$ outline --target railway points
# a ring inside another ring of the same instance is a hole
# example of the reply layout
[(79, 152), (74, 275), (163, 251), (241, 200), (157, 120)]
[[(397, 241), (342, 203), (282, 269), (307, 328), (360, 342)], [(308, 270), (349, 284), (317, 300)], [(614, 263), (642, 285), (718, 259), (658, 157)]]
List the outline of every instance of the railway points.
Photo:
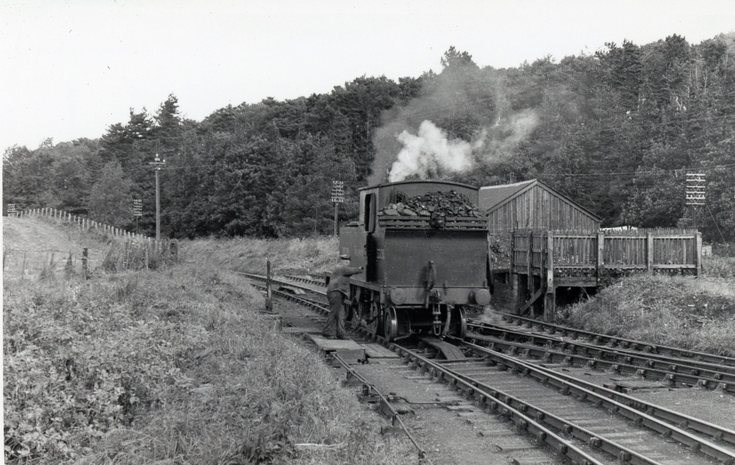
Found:
[(596, 345), (606, 345), (656, 354), (667, 355), (678, 358), (688, 359), (722, 365), (735, 368), (735, 358), (703, 352), (684, 349), (629, 339), (587, 331), (551, 323), (508, 313), (501, 313), (504, 319), (515, 324), (551, 334), (557, 334), (568, 337), (585, 339)]
[[(394, 358), (375, 363), (360, 364), (361, 370), (385, 370), (385, 365), (403, 363), (386, 371), (404, 373), (404, 383), (408, 381), (431, 387), (438, 380), (450, 381), (447, 386), (455, 391), (455, 396), (435, 396), (430, 399), (407, 399), (418, 404), (443, 402), (451, 398), (454, 405), (443, 405), (472, 422), (487, 410), (497, 410), (501, 422), (515, 424), (515, 430), (523, 432), (537, 444), (541, 442), (574, 463), (610, 463), (611, 458), (618, 463), (674, 464), (683, 463), (735, 463), (735, 432), (719, 426), (635, 398), (517, 358), (497, 352), (459, 338), (447, 339), (462, 346), (467, 356), (465, 360), (439, 360), (441, 352), (424, 343), (415, 347), (402, 347), (403, 341), (392, 343), (371, 336), (370, 340), (380, 342), (400, 354), (400, 359)], [(314, 309), (323, 298), (321, 288), (312, 282), (308, 296), (283, 295), (285, 299), (300, 300)], [(547, 334), (535, 334), (531, 331), (508, 332), (519, 338), (534, 339), (534, 343), (526, 346), (542, 348), (541, 340), (548, 344), (559, 340)], [(498, 383), (501, 377), (510, 389), (504, 393), (489, 382)], [(539, 407), (518, 398), (522, 394), (544, 404)], [(616, 416), (617, 420), (607, 419), (600, 424), (600, 414), (594, 411), (606, 412), (604, 416)], [(419, 374), (405, 377), (405, 368), (419, 369)], [(388, 396), (393, 402), (406, 403), (400, 396)], [(612, 349), (584, 343), (591, 350)], [(561, 409), (558, 417), (547, 404)], [(293, 285), (294, 279), (282, 279), (285, 284)], [(533, 392), (543, 387), (543, 394)], [(365, 332), (356, 338), (364, 340)], [(470, 322), (471, 329), (478, 324)], [(672, 441), (681, 444), (674, 447)], [(555, 434), (561, 441), (556, 443)], [(625, 354), (619, 350), (615, 354)]]
[(688, 365), (680, 359), (670, 359), (650, 358), (643, 354), (619, 352), (607, 347), (587, 344), (577, 344), (572, 341), (565, 341), (541, 335), (522, 333), (496, 327), (486, 324), (470, 323), (469, 327), (476, 332), (467, 336), (498, 351), (521, 355), (545, 363), (560, 363), (570, 366), (582, 366), (659, 381), (672, 386), (698, 386), (711, 389), (720, 389), (729, 393), (735, 392), (735, 374), (728, 371), (726, 367), (715, 367), (707, 369)]

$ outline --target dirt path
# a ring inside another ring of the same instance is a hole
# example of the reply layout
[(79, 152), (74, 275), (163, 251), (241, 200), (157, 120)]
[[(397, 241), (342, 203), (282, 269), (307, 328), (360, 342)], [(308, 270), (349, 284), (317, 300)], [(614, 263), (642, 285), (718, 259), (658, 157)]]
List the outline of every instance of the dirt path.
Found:
[(84, 233), (70, 226), (58, 224), (42, 218), (29, 218), (3, 217), (3, 261), (4, 279), (30, 278), (38, 275), (42, 270), (47, 269), (57, 272), (63, 271), (70, 256), (72, 261), (72, 269), (76, 272), (81, 272), (81, 263), (82, 249), (88, 247), (90, 270), (100, 265), (108, 248), (107, 244), (96, 239), (90, 234)]

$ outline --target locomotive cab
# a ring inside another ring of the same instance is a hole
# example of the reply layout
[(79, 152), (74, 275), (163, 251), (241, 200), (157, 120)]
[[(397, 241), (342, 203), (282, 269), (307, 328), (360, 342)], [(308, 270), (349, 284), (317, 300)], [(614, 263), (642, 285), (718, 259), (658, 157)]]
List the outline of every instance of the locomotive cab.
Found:
[(359, 220), (344, 227), (340, 231), (340, 253), (351, 256), (351, 266), (364, 266), (364, 273), (351, 277), (351, 320), (353, 324), (364, 324), (375, 334), (390, 340), (414, 334), (441, 336), (451, 334), (464, 335), (464, 309), (470, 305), (485, 305), (491, 301), (486, 274), (487, 252), (486, 240), (487, 228), (486, 218), (477, 211), (478, 188), (464, 184), (436, 181), (410, 181), (368, 187), (360, 190)]

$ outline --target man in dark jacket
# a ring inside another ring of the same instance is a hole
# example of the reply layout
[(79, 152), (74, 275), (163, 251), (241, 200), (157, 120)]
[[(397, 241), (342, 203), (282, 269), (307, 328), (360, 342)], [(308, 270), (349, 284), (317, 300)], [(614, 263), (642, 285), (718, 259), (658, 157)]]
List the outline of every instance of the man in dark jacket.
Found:
[(343, 261), (331, 274), (327, 290), (327, 295), (330, 307), (330, 312), (325, 326), (322, 331), (322, 335), (329, 338), (346, 339), (345, 320), (345, 299), (349, 297), (349, 276), (363, 272), (363, 267), (349, 267), (349, 256), (343, 255), (339, 258)]

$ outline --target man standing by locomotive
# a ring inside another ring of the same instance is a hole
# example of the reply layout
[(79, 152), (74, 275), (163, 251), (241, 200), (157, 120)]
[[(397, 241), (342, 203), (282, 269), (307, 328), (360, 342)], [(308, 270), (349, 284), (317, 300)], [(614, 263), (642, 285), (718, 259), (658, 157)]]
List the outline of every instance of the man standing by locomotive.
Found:
[(330, 307), (330, 310), (326, 324), (322, 331), (322, 335), (329, 338), (334, 338), (345, 339), (346, 334), (345, 325), (345, 299), (349, 297), (349, 276), (357, 274), (363, 271), (363, 267), (352, 267), (348, 266), (350, 257), (346, 255), (340, 255), (341, 264), (335, 268), (331, 275), (327, 289), (327, 295)]

